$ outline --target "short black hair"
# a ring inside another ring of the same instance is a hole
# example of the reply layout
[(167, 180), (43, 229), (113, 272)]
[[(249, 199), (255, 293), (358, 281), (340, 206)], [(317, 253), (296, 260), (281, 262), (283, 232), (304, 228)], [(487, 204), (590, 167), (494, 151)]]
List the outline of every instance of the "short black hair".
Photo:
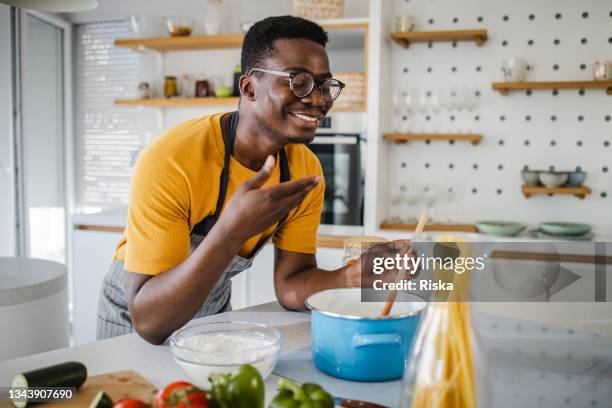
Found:
[(280, 16), (268, 17), (253, 24), (245, 35), (241, 55), (241, 68), (242, 74), (246, 74), (250, 69), (255, 68), (272, 55), (274, 51), (274, 41), (278, 39), (306, 39), (311, 40), (325, 47), (328, 41), (328, 36), (321, 26), (312, 21), (298, 17), (286, 15), (287, 16)]

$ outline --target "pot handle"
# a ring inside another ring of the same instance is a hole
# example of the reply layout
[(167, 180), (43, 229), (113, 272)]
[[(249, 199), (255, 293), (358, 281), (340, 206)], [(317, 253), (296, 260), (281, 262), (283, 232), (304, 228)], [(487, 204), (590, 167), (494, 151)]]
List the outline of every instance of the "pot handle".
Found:
[(384, 334), (357, 334), (353, 336), (352, 341), (352, 347), (357, 348), (370, 346), (377, 345), (401, 345), (401, 338), (399, 334), (389, 333)]

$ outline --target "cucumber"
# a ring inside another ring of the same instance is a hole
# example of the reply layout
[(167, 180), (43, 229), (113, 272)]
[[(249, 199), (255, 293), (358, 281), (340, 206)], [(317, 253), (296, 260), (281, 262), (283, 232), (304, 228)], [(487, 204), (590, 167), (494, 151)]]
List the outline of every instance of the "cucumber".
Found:
[(99, 391), (94, 398), (89, 406), (89, 408), (112, 408), (113, 404), (113, 402), (109, 395), (107, 394), (103, 391)]
[[(79, 389), (85, 381), (87, 377), (87, 369), (82, 363), (76, 362), (67, 362), (27, 372), (15, 375), (12, 380), (11, 385), (12, 388), (51, 387), (66, 387)], [(13, 404), (18, 408), (22, 408), (28, 405), (27, 401)]]

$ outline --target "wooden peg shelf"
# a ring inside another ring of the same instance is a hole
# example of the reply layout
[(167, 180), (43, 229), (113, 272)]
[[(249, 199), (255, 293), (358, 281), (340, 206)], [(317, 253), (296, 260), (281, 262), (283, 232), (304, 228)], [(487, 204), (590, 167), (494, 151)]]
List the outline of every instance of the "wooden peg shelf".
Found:
[(502, 95), (506, 95), (509, 91), (516, 90), (530, 90), (553, 89), (605, 89), (608, 95), (612, 95), (612, 81), (546, 81), (544, 82), (496, 82), (492, 83), (492, 89), (499, 91)]
[(522, 191), (526, 199), (533, 195), (546, 194), (550, 196), (560, 194), (573, 195), (580, 199), (584, 199), (587, 195), (591, 194), (591, 188), (583, 186), (577, 187), (558, 187), (552, 188), (540, 186), (522, 186)]
[(387, 133), (383, 135), (384, 139), (397, 144), (404, 143), (411, 141), (467, 141), (475, 145), (479, 144), (482, 140), (482, 136), (478, 134), (454, 134), (432, 133)]
[(487, 29), (475, 29), (473, 30), (457, 30), (435, 31), (420, 31), (394, 32), (390, 33), (390, 37), (394, 42), (407, 49), (412, 42), (437, 42), (460, 41), (474, 41), (477, 46), (481, 46), (488, 39)]

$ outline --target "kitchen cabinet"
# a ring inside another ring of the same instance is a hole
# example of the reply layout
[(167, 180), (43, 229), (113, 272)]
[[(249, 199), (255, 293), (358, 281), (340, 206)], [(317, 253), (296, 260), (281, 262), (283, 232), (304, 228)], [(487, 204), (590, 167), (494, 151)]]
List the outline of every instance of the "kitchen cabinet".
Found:
[(73, 229), (73, 263), (72, 279), (73, 295), (73, 340), (76, 345), (88, 343), (95, 341), (97, 310), (98, 298), (102, 285), (104, 277), (109, 268), (115, 248), (121, 237), (121, 233), (102, 231)]
[[(240, 279), (239, 287), (233, 286), (232, 303), (234, 308), (234, 299), (241, 294), (245, 294), (246, 298), (235, 301), (242, 307), (247, 307), (267, 302), (276, 301), (273, 278), (274, 272), (274, 245), (266, 245), (255, 259), (251, 268), (233, 279)], [(319, 247), (317, 251), (317, 260), (319, 268), (333, 270), (342, 267), (343, 249)]]

